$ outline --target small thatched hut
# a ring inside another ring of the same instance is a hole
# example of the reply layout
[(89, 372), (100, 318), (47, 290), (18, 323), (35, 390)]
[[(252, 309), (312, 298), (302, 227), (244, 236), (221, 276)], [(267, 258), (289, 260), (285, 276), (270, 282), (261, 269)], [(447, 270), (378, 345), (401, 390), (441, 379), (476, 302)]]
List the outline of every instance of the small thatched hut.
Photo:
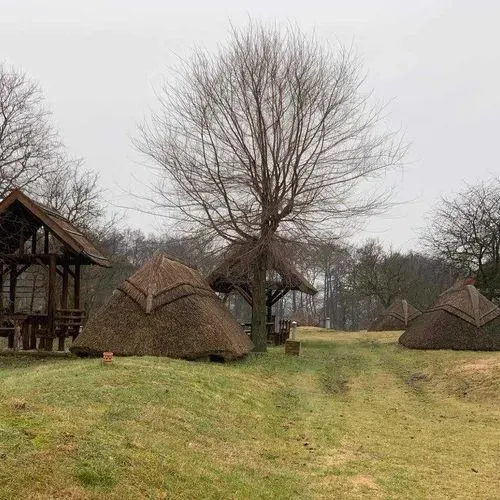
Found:
[(390, 331), (405, 330), (417, 317), (421, 315), (421, 311), (420, 311), (410, 304), (404, 299), (397, 299), (384, 311), (374, 320), (368, 329), (368, 331)]
[(189, 359), (207, 358), (229, 360), (245, 356), (252, 348), (251, 342), (225, 306), (196, 271), (179, 262), (158, 253), (118, 287), (105, 307), (90, 320), (72, 346), (71, 351), (78, 355), (99, 355), (108, 350), (117, 355), (150, 355)]
[(453, 287), (442, 294), (432, 308), (424, 312), (400, 337), (399, 342), (403, 345), (410, 348), (425, 349), (489, 350), (500, 350), (500, 309), (487, 299), (472, 285), (466, 285), (461, 287)]

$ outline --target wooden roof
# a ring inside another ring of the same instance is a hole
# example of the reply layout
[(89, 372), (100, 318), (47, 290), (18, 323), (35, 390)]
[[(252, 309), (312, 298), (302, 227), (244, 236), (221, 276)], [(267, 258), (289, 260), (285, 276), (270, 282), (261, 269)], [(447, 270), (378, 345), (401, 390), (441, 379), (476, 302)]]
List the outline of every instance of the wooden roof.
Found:
[[(251, 278), (250, 273), (252, 260), (255, 258), (255, 250), (250, 243), (244, 243), (242, 244), (233, 244), (228, 250), (225, 258), (220, 265), (209, 274), (206, 279), (210, 285), (215, 291), (223, 293), (228, 293), (235, 287), (251, 287)], [(286, 253), (285, 249), (276, 242), (269, 247), (269, 256), (268, 269), (275, 271), (279, 278), (268, 282), (268, 289), (281, 290), (296, 290), (311, 295), (315, 295), (317, 291), (295, 268), (285, 257)]]
[(13, 253), (18, 246), (20, 233), (24, 231), (25, 238), (43, 226), (62, 244), (69, 253), (79, 257), (84, 264), (94, 264), (105, 267), (111, 267), (110, 261), (98, 250), (89, 239), (70, 222), (54, 210), (32, 199), (18, 189), (13, 189), (0, 203), (0, 226), (3, 230), (1, 245), (3, 253)]

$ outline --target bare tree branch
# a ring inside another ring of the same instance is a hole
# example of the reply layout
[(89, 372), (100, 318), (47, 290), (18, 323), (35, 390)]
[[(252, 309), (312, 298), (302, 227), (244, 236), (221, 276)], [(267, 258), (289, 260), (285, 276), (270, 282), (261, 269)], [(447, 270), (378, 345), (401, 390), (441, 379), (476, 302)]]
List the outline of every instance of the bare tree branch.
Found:
[(58, 156), (60, 147), (59, 139), (49, 120), (49, 114), (43, 105), (43, 98), (37, 85), (29, 81), (24, 74), (12, 70), (8, 70), (0, 64), (0, 198), (4, 197), (12, 188), (17, 187), (28, 191), (41, 179), (56, 168), (56, 160)]

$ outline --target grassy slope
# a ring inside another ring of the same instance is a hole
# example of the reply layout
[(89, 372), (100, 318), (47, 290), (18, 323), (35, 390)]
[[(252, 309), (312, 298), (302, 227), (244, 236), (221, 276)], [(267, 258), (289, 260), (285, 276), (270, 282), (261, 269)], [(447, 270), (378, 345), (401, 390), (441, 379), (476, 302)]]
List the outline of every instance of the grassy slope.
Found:
[(397, 346), (395, 333), (368, 334), (326, 333), (313, 329), (301, 332), (304, 349), (301, 358), (284, 357), (282, 348), (273, 348), (267, 355), (232, 364), (221, 365), (152, 358), (117, 358), (112, 366), (103, 366), (99, 360), (80, 360), (55, 357), (0, 356), (0, 498), (9, 498), (358, 498), (499, 498), (498, 468), (500, 433), (500, 353), (410, 351)]

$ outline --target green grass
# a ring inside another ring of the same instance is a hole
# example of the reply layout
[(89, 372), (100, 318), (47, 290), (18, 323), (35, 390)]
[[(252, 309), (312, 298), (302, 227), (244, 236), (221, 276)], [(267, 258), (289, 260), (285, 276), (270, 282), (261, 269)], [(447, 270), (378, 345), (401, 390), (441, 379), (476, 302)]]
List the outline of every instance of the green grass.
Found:
[(207, 364), (155, 358), (116, 358), (111, 366), (103, 366), (100, 360), (14, 354), (0, 355), (0, 498), (72, 499), (203, 498), (492, 498), (500, 498), (498, 470), (500, 431), (500, 353), (405, 350), (396, 343), (397, 333), (332, 333), (312, 329), (302, 330), (303, 349), (301, 357), (285, 357), (282, 348), (272, 348), (267, 354), (231, 364)]

